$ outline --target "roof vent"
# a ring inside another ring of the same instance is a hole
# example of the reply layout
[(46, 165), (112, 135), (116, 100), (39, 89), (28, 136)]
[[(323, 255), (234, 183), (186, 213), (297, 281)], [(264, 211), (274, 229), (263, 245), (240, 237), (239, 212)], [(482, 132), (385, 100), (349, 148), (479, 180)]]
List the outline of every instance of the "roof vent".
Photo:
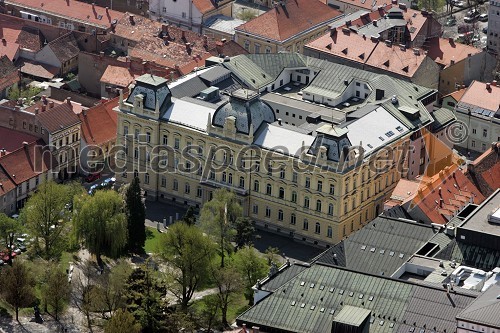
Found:
[(396, 104), (398, 104), (398, 99), (396, 95), (393, 95), (391, 98), (391, 103), (395, 105)]
[(420, 49), (418, 48), (413, 48), (413, 51), (414, 55), (418, 55), (416, 56), (420, 55)]

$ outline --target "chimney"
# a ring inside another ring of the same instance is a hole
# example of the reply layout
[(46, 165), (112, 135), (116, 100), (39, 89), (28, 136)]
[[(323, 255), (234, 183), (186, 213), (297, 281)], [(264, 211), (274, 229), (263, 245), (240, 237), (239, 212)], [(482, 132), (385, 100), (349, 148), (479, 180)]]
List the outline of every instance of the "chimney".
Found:
[(191, 43), (187, 42), (189, 43), (185, 43), (186, 51), (189, 52), (191, 51)]
[(252, 328), (252, 332), (255, 333), (259, 333), (260, 328), (256, 326), (253, 326)]
[(92, 8), (95, 9), (95, 2), (92, 2)]
[(52, 109), (54, 106), (54, 102), (53, 101), (49, 101), (48, 106), (49, 104), (49, 109)]
[(399, 6), (399, 8), (403, 10), (404, 11), (408, 10), (407, 9), (407, 8), (406, 4), (402, 3), (400, 3)]
[(66, 103), (71, 107), (72, 105), (71, 101), (71, 97), (67, 97), (66, 99)]
[(486, 88), (488, 91), (491, 90), (491, 83), (486, 83)]
[(169, 33), (169, 25), (167, 24), (162, 24), (162, 31), (165, 36), (165, 34), (168, 35)]
[(136, 24), (135, 23), (134, 19), (134, 15), (132, 14), (129, 15), (129, 20), (132, 25)]
[(280, 118), (278, 118), (278, 123), (281, 127), (282, 125), (282, 119)]
[(398, 3), (398, 1), (397, 0), (393, 0), (390, 2), (394, 5), (397, 5)]
[(46, 110), (46, 105), (44, 104), (42, 104), (41, 109), (42, 112), (45, 112)]
[(41, 101), (42, 99), (43, 104), (47, 104), (47, 96), (46, 95), (42, 95)]
[(182, 37), (181, 37), (184, 41), (186, 39), (185, 32), (186, 31), (182, 30)]
[(495, 86), (496, 87), (497, 86), (497, 82), (498, 81), (494, 80), (491, 82), (491, 86)]
[(378, 21), (377, 20), (373, 20), (373, 25), (376, 26), (378, 25)]
[(449, 37), (448, 40), (450, 44), (454, 44), (454, 39), (451, 37)]
[(224, 45), (227, 41), (227, 39), (226, 38), (222, 38), (221, 41)]
[(18, 106), (23, 106), (23, 102), (22, 98), (18, 98), (17, 103)]
[(206, 49), (208, 46), (208, 37), (205, 35), (203, 35), (203, 45)]
[(37, 115), (39, 114), (39, 109), (37, 106), (34, 111), (36, 116)]
[(442, 195), (442, 189), (440, 186), (438, 189), (439, 196), (441, 197)]
[(4, 149), (0, 149), (0, 157), (2, 157), (6, 155), (6, 150)]
[(105, 7), (106, 13), (109, 14), (109, 7)]
[(22, 144), (25, 150), (26, 149), (28, 148), (28, 142), (24, 141), (23, 140)]

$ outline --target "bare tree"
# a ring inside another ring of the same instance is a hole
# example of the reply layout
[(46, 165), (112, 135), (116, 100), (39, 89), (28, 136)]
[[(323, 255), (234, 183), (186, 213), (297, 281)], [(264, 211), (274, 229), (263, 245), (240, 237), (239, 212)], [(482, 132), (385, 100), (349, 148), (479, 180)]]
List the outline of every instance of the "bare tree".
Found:
[(74, 273), (73, 284), (72, 301), (74, 305), (85, 317), (87, 327), (91, 333), (93, 332), (93, 325), (92, 314), (96, 305), (99, 301), (99, 297), (95, 282), (97, 268), (89, 261), (85, 261), (81, 266), (78, 271)]

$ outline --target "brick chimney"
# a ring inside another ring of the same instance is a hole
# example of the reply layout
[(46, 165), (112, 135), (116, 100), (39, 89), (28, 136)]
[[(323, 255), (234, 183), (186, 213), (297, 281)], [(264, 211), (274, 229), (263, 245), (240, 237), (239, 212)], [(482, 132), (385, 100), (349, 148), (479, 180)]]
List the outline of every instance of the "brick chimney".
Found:
[(34, 109), (35, 115), (38, 115), (39, 113), (39, 108), (37, 107)]
[(185, 43), (186, 50), (189, 54), (190, 53), (192, 49), (191, 48), (191, 43), (187, 42), (188, 43)]
[(186, 31), (182, 30), (182, 37), (181, 37), (184, 41), (186, 39), (185, 32)]
[(49, 109), (52, 109), (54, 106), (54, 102), (53, 101), (49, 101), (48, 106), (49, 104)]
[(491, 82), (491, 86), (497, 86), (497, 82), (498, 81), (494, 80)]
[(135, 15), (131, 14), (129, 16), (129, 20), (132, 25), (135, 25), (134, 16)]
[(71, 107), (72, 107), (71, 98), (72, 97), (67, 97), (66, 99), (66, 103)]
[(45, 112), (46, 110), (46, 105), (44, 104), (42, 104), (41, 109), (42, 112)]
[(168, 35), (169, 33), (169, 25), (167, 24), (162, 24), (162, 31), (165, 36), (165, 34)]
[(6, 155), (6, 150), (2, 148), (1, 150), (0, 148), (0, 157), (2, 157)]
[(259, 333), (260, 329), (259, 327), (255, 326), (252, 327), (252, 332), (255, 333)]
[(208, 48), (208, 37), (205, 35), (203, 35), (203, 46), (206, 48)]

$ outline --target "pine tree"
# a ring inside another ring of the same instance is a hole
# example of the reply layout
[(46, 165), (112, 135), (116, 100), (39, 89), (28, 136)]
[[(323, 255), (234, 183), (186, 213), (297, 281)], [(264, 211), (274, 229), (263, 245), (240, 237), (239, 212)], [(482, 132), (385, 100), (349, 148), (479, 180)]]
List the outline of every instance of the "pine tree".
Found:
[(129, 238), (128, 239), (128, 248), (130, 251), (137, 252), (142, 251), (146, 240), (145, 213), (145, 205), (141, 193), (140, 182), (138, 177), (135, 177), (130, 185), (127, 189), (125, 194), (127, 225)]

